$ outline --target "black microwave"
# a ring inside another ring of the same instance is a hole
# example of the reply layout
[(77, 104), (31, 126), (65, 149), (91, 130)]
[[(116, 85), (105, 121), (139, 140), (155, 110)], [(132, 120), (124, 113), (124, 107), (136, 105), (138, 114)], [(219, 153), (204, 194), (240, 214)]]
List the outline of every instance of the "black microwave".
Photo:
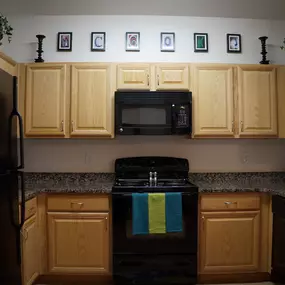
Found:
[(116, 135), (191, 135), (192, 129), (192, 93), (183, 91), (135, 91), (119, 91), (115, 92), (115, 131)]

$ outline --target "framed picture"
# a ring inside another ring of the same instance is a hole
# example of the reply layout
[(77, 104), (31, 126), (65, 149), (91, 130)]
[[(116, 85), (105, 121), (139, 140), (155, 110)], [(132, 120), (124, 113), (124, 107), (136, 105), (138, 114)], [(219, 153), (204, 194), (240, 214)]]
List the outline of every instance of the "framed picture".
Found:
[(60, 51), (72, 51), (72, 33), (70, 32), (60, 32), (58, 33), (57, 50)]
[(227, 52), (230, 53), (241, 53), (242, 51), (241, 39), (241, 35), (239, 34), (227, 34)]
[(175, 33), (161, 33), (161, 52), (174, 52), (175, 50)]
[(194, 52), (208, 52), (208, 34), (206, 33), (194, 33)]
[(105, 51), (105, 42), (106, 36), (105, 32), (92, 32), (91, 35), (91, 51)]
[(138, 32), (127, 32), (126, 35), (126, 51), (140, 51), (140, 33)]

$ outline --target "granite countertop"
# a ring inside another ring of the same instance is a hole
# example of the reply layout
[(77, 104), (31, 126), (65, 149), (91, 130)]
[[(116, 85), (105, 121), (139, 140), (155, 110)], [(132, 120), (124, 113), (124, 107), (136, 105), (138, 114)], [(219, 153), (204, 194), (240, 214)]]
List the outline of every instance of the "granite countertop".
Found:
[(190, 174), (189, 177), (192, 183), (198, 186), (200, 193), (211, 193), (234, 192), (262, 192), (269, 193), (273, 195), (279, 195), (285, 197), (285, 173), (281, 172), (270, 172), (266, 173), (200, 173)]
[[(31, 199), (40, 193), (80, 193), (78, 194), (87, 193), (104, 193), (109, 194), (111, 192), (115, 177), (115, 175), (111, 173), (26, 173), (25, 176), (25, 199), (27, 200)], [(267, 173), (190, 173), (189, 178), (191, 182), (199, 187), (199, 193), (240, 192), (264, 192), (285, 197), (285, 173), (281, 172), (269, 172)]]

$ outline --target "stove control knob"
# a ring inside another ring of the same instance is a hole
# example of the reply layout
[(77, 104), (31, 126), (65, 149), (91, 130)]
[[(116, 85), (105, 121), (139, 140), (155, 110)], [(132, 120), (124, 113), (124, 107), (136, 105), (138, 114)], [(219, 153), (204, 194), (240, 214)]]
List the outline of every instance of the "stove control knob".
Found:
[(118, 130), (122, 133), (123, 132), (123, 128), (121, 128)]

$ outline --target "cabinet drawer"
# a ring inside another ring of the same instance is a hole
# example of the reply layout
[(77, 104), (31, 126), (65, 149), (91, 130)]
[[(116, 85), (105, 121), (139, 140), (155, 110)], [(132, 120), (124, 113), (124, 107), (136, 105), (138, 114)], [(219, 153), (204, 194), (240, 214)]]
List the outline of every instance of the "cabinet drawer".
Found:
[(109, 211), (109, 199), (107, 196), (95, 195), (91, 196), (85, 195), (61, 195), (63, 196), (57, 195), (59, 196), (55, 195), (53, 196), (49, 196), (47, 200), (47, 205), (48, 211), (81, 211), (79, 212), (86, 211)]
[(260, 207), (260, 198), (258, 194), (211, 194), (207, 195), (203, 195), (201, 198), (201, 210), (210, 210), (208, 211), (217, 210), (246, 210), (259, 209)]

